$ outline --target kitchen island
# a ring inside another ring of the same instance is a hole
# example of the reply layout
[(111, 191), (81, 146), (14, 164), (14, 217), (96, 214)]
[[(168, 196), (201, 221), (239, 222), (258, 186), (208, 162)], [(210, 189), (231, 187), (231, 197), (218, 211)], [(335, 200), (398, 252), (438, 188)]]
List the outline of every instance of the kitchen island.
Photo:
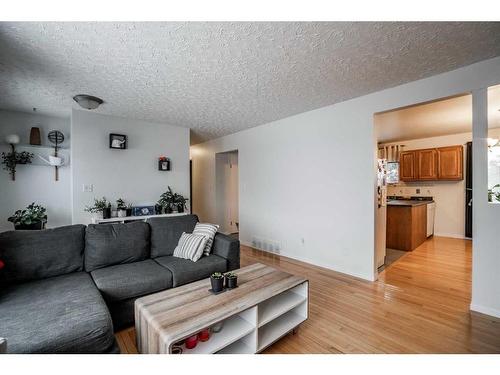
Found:
[(387, 200), (387, 216), (386, 245), (388, 248), (408, 251), (412, 251), (424, 242), (427, 238), (427, 204), (432, 202), (430, 201), (405, 200)]

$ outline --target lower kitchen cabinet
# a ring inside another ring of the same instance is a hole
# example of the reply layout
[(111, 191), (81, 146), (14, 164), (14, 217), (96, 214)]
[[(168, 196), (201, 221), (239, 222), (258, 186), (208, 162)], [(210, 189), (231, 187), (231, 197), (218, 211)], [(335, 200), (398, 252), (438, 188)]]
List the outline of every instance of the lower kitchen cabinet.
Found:
[(407, 206), (398, 205), (394, 206), (390, 205), (387, 206), (387, 214), (386, 245), (388, 248), (408, 251), (412, 251), (426, 240), (427, 236), (427, 204), (421, 204), (419, 205), (405, 205)]

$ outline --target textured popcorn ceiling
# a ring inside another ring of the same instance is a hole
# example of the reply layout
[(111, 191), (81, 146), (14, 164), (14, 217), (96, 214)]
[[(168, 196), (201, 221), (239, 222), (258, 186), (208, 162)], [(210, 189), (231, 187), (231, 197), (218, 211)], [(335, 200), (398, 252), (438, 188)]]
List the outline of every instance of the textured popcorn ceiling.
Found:
[(85, 93), (101, 97), (106, 102), (95, 112), (147, 120), (192, 128), (195, 142), (213, 138), (358, 96), (436, 74), (500, 55), (500, 23), (172, 23), (0, 23), (0, 108), (19, 111), (31, 111), (32, 107), (38, 107), (38, 113), (69, 117), (72, 107), (78, 108), (71, 98), (74, 94)]

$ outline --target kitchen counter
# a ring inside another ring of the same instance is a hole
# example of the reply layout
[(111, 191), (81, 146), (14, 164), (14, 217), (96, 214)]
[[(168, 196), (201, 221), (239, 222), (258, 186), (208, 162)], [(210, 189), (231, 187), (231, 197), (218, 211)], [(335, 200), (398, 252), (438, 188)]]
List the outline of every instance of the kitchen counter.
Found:
[(434, 202), (435, 201), (427, 201), (409, 200), (388, 200), (387, 202), (387, 206), (412, 206), (410, 207), (424, 205)]

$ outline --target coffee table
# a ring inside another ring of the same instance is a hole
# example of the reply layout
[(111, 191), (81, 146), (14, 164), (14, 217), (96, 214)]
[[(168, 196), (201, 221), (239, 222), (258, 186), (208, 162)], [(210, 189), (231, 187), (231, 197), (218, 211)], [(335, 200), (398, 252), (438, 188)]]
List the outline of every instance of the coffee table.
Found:
[[(308, 318), (308, 280), (273, 268), (262, 264), (258, 263), (234, 271), (238, 276), (238, 287), (216, 295), (210, 292), (210, 280), (206, 279), (137, 299), (135, 303), (135, 322), (137, 346), (140, 353), (160, 353), (171, 354), (174, 346), (182, 349), (182, 354), (197, 354), (220, 353), (248, 354), (260, 352), (289, 332), (294, 330)], [(195, 348), (188, 350), (182, 342), (187, 338), (222, 321), (224, 326), (220, 332), (212, 334), (207, 342), (199, 342)]]

